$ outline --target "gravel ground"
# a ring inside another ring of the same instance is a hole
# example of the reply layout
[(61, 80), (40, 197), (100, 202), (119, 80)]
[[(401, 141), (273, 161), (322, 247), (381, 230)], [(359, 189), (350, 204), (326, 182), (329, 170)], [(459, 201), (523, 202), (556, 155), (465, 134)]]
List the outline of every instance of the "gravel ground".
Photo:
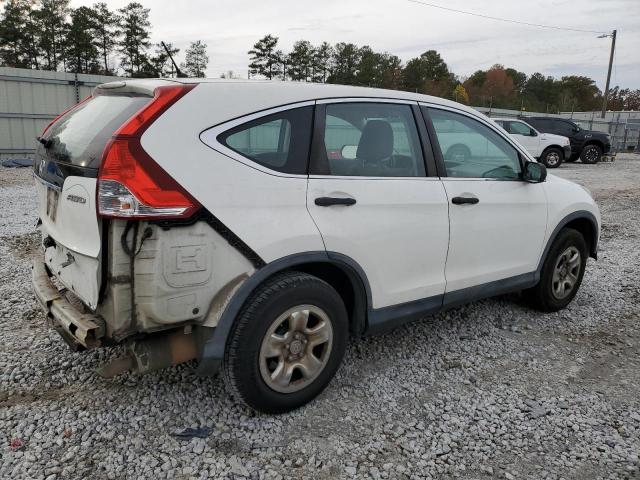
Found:
[[(33, 232), (35, 205), (29, 170), (0, 169), (0, 457), (0, 478), (118, 478), (336, 478), (587, 479), (640, 478), (640, 282), (640, 157), (628, 155), (609, 165), (564, 164), (556, 173), (588, 187), (599, 203), (604, 221), (599, 262), (589, 261), (583, 285), (574, 302), (564, 312), (542, 315), (524, 307), (516, 295), (483, 301), (408, 325), (384, 336), (351, 342), (343, 366), (329, 388), (315, 402), (293, 413), (279, 416), (257, 415), (233, 403), (220, 378), (201, 379), (186, 365), (141, 377), (125, 375), (111, 381), (98, 378), (93, 371), (102, 361), (118, 353), (114, 349), (72, 354), (45, 322), (30, 291), (29, 257), (38, 242)], [(208, 437), (181, 441), (171, 434), (190, 427), (209, 427)]]

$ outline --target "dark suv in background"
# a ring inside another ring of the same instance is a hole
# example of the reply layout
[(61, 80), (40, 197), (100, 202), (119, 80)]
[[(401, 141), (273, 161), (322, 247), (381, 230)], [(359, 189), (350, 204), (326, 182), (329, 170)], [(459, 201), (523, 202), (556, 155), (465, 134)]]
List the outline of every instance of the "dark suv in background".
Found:
[(545, 133), (550, 133), (567, 137), (570, 141), (571, 147), (571, 156), (564, 161), (572, 162), (580, 158), (583, 163), (591, 164), (596, 163), (600, 160), (603, 154), (608, 154), (611, 150), (610, 136), (602, 132), (588, 130), (584, 130), (571, 120), (559, 118), (545, 117), (525, 117), (524, 120), (538, 130)]

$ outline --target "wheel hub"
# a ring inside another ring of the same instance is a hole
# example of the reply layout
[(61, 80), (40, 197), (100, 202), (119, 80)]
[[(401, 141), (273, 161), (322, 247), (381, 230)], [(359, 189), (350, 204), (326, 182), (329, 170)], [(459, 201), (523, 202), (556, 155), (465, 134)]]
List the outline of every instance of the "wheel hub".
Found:
[(289, 350), (291, 354), (296, 356), (302, 353), (304, 348), (304, 343), (300, 340), (296, 339), (289, 344)]

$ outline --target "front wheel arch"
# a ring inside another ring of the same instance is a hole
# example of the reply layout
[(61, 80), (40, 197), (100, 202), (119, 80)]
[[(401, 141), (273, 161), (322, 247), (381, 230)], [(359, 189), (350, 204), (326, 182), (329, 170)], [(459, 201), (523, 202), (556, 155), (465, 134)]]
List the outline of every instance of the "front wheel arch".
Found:
[(580, 210), (567, 215), (559, 221), (548, 239), (538, 265), (537, 272), (539, 274), (542, 268), (544, 262), (553, 243), (562, 229), (568, 227), (576, 230), (581, 233), (587, 244), (589, 256), (597, 260), (598, 234), (599, 234), (598, 225), (596, 218), (591, 212), (584, 210)]

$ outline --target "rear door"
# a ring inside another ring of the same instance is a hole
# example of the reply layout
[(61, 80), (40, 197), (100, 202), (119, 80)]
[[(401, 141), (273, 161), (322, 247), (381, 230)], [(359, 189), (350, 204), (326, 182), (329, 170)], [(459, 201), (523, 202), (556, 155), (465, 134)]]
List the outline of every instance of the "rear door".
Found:
[[(445, 272), (447, 280), (445, 303), (455, 303), (459, 300), (472, 298), (465, 289), (519, 276), (523, 279), (536, 270), (546, 229), (547, 203), (543, 184), (530, 184), (519, 179), (522, 167), (521, 155), (512, 143), (487, 121), (482, 121), (458, 110), (437, 106), (424, 107), (423, 111), (437, 141), (436, 156), (443, 164), (442, 180), (449, 200), (450, 236), (448, 255)], [(474, 153), (469, 157), (452, 159), (442, 158), (442, 138), (446, 144), (453, 141), (463, 145), (471, 143), (483, 148), (468, 148)]]
[(378, 100), (346, 99), (317, 102), (313, 150), (307, 197), (307, 207), (320, 231), (327, 251), (340, 253), (356, 261), (364, 271), (371, 287), (373, 307), (379, 308), (431, 297), (438, 306), (445, 288), (444, 268), (449, 238), (447, 197), (439, 177), (428, 177), (425, 165), (425, 155), (431, 156), (430, 149), (423, 151), (415, 118), (417, 104)]
[(34, 171), (39, 202), (39, 214), (44, 237), (49, 237), (45, 246), (45, 261), (50, 270), (66, 287), (77, 295), (92, 308), (97, 307), (101, 276), (101, 258), (102, 242), (101, 222), (98, 217), (95, 203), (97, 177), (103, 150), (113, 134), (120, 126), (151, 99), (146, 96), (118, 95), (99, 95), (78, 105), (54, 122), (41, 136), (35, 156)]

